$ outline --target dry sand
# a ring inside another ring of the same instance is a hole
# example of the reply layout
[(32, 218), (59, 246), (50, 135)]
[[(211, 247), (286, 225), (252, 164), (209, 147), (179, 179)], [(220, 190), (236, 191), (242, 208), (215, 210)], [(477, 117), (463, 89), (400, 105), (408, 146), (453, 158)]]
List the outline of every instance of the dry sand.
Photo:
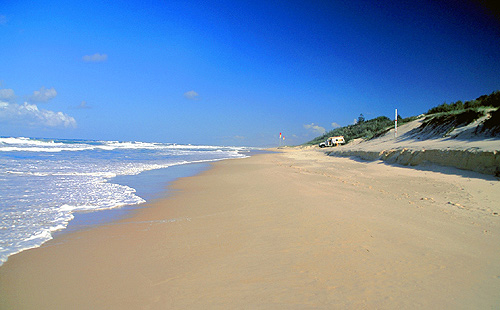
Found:
[(0, 309), (499, 309), (500, 302), (500, 182), (492, 176), (444, 173), (391, 166), (379, 162), (363, 162), (328, 156), (316, 149), (290, 149), (278, 154), (267, 154), (215, 163), (213, 168), (197, 176), (180, 179), (173, 184), (174, 194), (141, 210), (131, 218), (84, 231), (63, 235), (40, 247), (12, 256), (0, 269)]

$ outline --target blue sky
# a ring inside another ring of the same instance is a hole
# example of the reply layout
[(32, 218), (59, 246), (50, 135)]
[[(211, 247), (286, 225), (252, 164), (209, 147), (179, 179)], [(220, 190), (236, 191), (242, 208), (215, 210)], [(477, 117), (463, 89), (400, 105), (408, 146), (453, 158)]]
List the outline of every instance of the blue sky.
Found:
[(20, 136), (109, 140), (129, 140), (203, 144), (264, 146), (276, 145), (280, 131), (285, 135), (287, 144), (303, 143), (338, 125), (349, 125), (362, 112), (367, 119), (383, 115), (393, 118), (395, 107), (403, 117), (420, 114), (445, 101), (469, 100), (500, 89), (500, 24), (498, 15), (474, 2), (460, 1), (133, 1), (18, 1), (0, 3), (0, 136)]

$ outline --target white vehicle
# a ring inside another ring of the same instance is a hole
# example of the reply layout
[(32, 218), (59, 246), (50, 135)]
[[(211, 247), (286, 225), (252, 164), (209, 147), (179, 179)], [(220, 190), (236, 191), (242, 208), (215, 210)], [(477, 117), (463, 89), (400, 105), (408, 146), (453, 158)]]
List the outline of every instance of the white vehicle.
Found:
[(328, 147), (337, 146), (341, 144), (345, 144), (345, 140), (343, 136), (336, 136), (334, 137), (329, 137), (326, 141), (319, 144), (319, 147), (323, 148), (324, 147)]

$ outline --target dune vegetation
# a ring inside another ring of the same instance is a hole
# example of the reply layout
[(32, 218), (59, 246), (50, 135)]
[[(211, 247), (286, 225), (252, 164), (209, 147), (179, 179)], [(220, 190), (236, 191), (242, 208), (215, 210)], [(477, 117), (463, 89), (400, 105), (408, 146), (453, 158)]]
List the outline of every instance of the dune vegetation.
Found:
[[(420, 129), (435, 129), (439, 128), (439, 134), (445, 135), (447, 133), (458, 127), (468, 125), (482, 117), (489, 114), (485, 121), (477, 127), (476, 134), (482, 134), (490, 136), (500, 135), (500, 91), (495, 91), (488, 95), (484, 95), (472, 100), (464, 102), (460, 101), (449, 103), (444, 103), (428, 110), (425, 114), (403, 118), (398, 115), (398, 124), (400, 125), (417, 119), (424, 118)], [(362, 113), (358, 118), (356, 123), (351, 125), (336, 128), (304, 144), (313, 145), (322, 142), (332, 136), (343, 136), (347, 143), (355, 139), (361, 138), (367, 140), (377, 137), (385, 133), (389, 130), (394, 127), (394, 121), (385, 116), (380, 116), (366, 121)]]

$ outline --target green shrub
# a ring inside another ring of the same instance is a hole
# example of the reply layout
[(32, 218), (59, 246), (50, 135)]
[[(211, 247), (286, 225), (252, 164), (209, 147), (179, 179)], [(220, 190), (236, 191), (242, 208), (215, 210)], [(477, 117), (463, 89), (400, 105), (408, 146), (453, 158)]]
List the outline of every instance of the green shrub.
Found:
[(358, 138), (371, 139), (379, 132), (386, 129), (394, 124), (392, 120), (385, 116), (381, 116), (370, 120), (363, 120), (363, 122), (359, 122), (356, 124), (337, 128), (328, 132), (323, 135), (312, 140), (305, 144), (318, 144), (325, 141), (328, 137), (335, 136), (344, 136), (346, 143), (353, 140)]
[(500, 107), (500, 91), (496, 91), (488, 95), (484, 95), (477, 98), (475, 100), (467, 101), (464, 103), (461, 101), (454, 102), (447, 104), (446, 102), (438, 106), (432, 108), (428, 110), (427, 115), (445, 112), (459, 111), (469, 109), (478, 109), (484, 107)]

